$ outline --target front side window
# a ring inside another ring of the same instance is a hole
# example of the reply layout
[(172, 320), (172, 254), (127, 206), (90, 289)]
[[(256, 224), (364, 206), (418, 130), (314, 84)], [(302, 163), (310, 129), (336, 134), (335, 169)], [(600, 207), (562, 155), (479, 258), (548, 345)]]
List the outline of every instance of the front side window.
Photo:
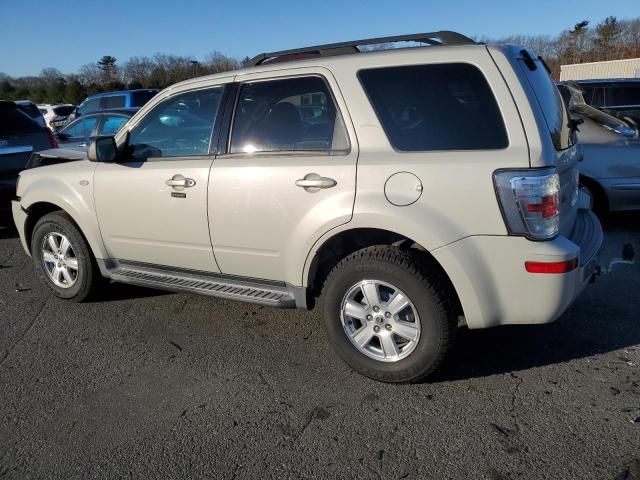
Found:
[(102, 135), (106, 136), (111, 135), (115, 135), (120, 128), (127, 122), (128, 118), (121, 115), (105, 115), (103, 122), (100, 128), (99, 127), (98, 135)]
[(404, 66), (364, 70), (359, 72), (359, 77), (386, 134), (391, 144), (396, 150), (409, 152), (417, 151), (501, 149), (508, 147), (508, 139), (503, 120), (495, 98), (483, 74), (474, 66), (461, 63)]
[(92, 116), (90, 117), (84, 117), (72, 122), (69, 126), (62, 130), (62, 133), (71, 137), (87, 137), (91, 136), (97, 122), (97, 116)]
[(234, 118), (231, 142), (231, 153), (275, 152), (282, 151), (345, 151), (349, 149), (348, 136), (342, 119), (325, 81), (318, 76), (265, 81), (244, 84), (241, 88)]
[(79, 115), (84, 115), (96, 111), (100, 109), (100, 98), (93, 98), (82, 103), (78, 109)]
[(212, 132), (222, 99), (224, 87), (213, 88), (188, 92), (173, 96), (154, 107), (130, 133), (129, 142), (129, 149), (131, 156), (135, 159), (141, 160), (152, 157), (167, 157), (200, 156), (209, 154)]

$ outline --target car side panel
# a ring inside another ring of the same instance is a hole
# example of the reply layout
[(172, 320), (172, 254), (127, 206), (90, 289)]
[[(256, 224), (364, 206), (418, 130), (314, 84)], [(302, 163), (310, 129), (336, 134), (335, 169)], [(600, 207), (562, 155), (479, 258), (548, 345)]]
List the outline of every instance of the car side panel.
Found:
[(93, 191), (93, 177), (96, 164), (86, 161), (75, 161), (66, 163), (48, 166), (22, 172), (20, 186), (21, 206), (27, 211), (34, 205), (42, 202), (55, 205), (69, 214), (85, 236), (96, 258), (101, 259), (107, 258), (106, 250), (102, 241), (95, 211)]

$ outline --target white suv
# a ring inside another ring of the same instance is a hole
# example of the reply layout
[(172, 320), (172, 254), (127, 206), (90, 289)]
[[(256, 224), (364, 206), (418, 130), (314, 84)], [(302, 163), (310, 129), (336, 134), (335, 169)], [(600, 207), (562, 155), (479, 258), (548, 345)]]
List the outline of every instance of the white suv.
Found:
[[(577, 184), (580, 155), (563, 102), (542, 61), (520, 47), (483, 45), (450, 31), (426, 34), (357, 41), (259, 55), (245, 69), (181, 82), (156, 95), (114, 137), (100, 138), (91, 145), (87, 159), (73, 161), (45, 152), (31, 159), (32, 168), (22, 173), (12, 211), (24, 246), (55, 296), (79, 301), (87, 298), (101, 277), (120, 282), (197, 293), (279, 307), (322, 307), (329, 340), (349, 366), (370, 377), (389, 382), (419, 381), (435, 370), (450, 349), (460, 320), (473, 329), (509, 324), (537, 324), (553, 321), (572, 303), (592, 277), (602, 239), (602, 228)], [(416, 40), (427, 47), (362, 52), (363, 45)]]

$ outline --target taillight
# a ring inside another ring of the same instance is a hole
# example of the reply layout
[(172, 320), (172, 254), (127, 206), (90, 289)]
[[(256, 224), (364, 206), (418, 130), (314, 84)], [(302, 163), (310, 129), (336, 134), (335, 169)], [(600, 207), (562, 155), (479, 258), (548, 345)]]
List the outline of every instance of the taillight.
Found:
[(48, 134), (50, 142), (52, 148), (59, 148), (59, 146), (55, 137), (52, 131), (49, 127), (46, 127), (46, 130)]
[(528, 238), (535, 240), (543, 240), (552, 238), (559, 233), (560, 216), (558, 199), (560, 190), (559, 177), (554, 167), (545, 169), (517, 170), (503, 170), (495, 173), (494, 178), (497, 194), (509, 232), (515, 235), (524, 235)]

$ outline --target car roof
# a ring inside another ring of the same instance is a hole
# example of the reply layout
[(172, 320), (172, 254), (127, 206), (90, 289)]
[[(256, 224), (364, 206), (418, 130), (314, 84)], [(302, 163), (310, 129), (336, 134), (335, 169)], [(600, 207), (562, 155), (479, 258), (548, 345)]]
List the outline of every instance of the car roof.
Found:
[(90, 98), (104, 96), (109, 96), (114, 95), (131, 93), (140, 92), (157, 92), (160, 90), (158, 89), (153, 88), (149, 89), (137, 89), (123, 90), (119, 90), (107, 92), (103, 92), (97, 93), (86, 98)]
[(88, 117), (101, 115), (108, 114), (118, 114), (128, 116), (133, 116), (136, 112), (140, 110), (140, 107), (132, 107), (128, 108), (120, 108), (100, 110), (89, 113), (77, 118), (79, 119)]

